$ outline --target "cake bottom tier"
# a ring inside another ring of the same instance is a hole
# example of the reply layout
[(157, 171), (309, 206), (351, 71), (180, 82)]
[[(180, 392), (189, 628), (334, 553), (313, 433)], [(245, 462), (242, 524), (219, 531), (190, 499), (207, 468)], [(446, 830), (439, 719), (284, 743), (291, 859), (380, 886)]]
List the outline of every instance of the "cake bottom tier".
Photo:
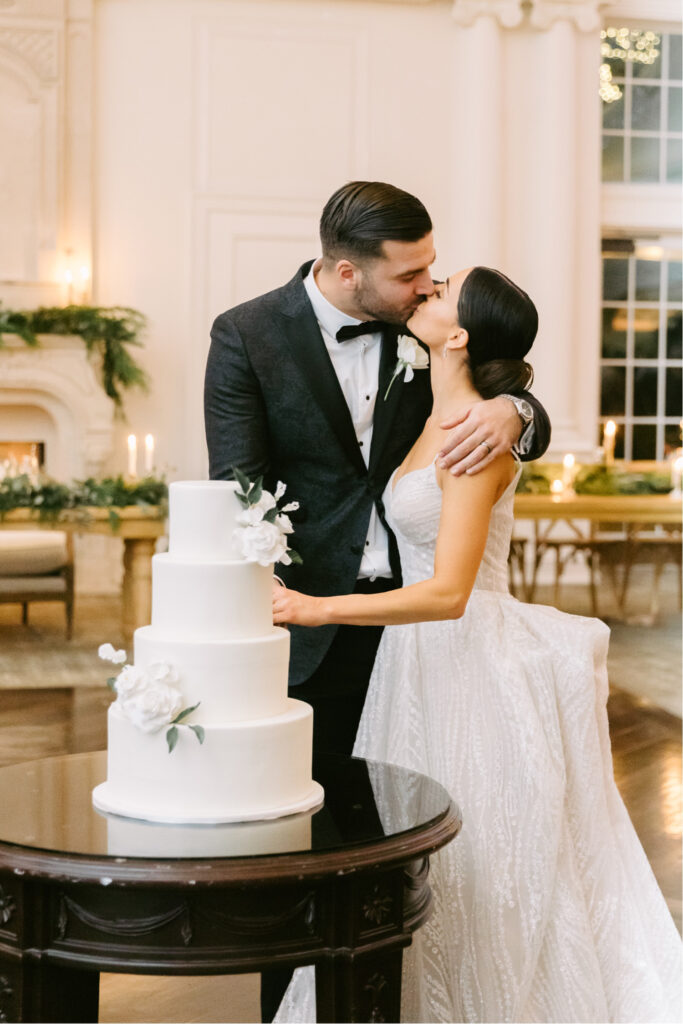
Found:
[(323, 789), (311, 779), (313, 709), (304, 702), (288, 698), (286, 713), (269, 718), (221, 725), (205, 725), (204, 741), (201, 745), (190, 728), (179, 728), (178, 742), (171, 753), (168, 749), (164, 728), (152, 734), (141, 732), (123, 715), (116, 702), (110, 706), (108, 716), (108, 780), (93, 790), (93, 803), (98, 810), (143, 820), (170, 823), (213, 823), (267, 819), (309, 810), (323, 803)]

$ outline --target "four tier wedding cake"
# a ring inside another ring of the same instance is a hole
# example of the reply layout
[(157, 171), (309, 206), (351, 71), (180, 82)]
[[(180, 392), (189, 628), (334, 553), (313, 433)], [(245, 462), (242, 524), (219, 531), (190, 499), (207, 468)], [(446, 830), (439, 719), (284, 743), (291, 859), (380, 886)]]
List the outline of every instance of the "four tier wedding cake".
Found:
[[(322, 802), (323, 790), (311, 777), (313, 711), (308, 704), (287, 697), (289, 632), (272, 624), (273, 560), (289, 560), (284, 534), (292, 531), (287, 516), (279, 511), (274, 496), (244, 482), (199, 481), (171, 483), (169, 491), (169, 550), (152, 559), (152, 623), (135, 631), (133, 665), (124, 665), (110, 684), (118, 695), (108, 712), (108, 779), (93, 791), (93, 801), (98, 810), (151, 821), (176, 823), (213, 823), (273, 818), (309, 810)], [(121, 664), (125, 653), (103, 644), (100, 655)]]

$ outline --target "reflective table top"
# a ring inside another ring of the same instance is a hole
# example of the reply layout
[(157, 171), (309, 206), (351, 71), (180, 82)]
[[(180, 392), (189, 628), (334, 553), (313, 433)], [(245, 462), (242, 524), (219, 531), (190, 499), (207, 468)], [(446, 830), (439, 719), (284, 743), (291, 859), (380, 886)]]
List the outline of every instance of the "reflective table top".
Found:
[(314, 811), (267, 821), (218, 825), (163, 825), (97, 812), (92, 804), (92, 789), (106, 778), (106, 752), (97, 752), (49, 758), (0, 768), (0, 843), (46, 852), (100, 857), (169, 859), (267, 856), (288, 853), (337, 851), (421, 829), (442, 818), (453, 806), (449, 794), (436, 782), (425, 776), (396, 766), (354, 758), (330, 757), (314, 765), (314, 777), (325, 789), (325, 803)]

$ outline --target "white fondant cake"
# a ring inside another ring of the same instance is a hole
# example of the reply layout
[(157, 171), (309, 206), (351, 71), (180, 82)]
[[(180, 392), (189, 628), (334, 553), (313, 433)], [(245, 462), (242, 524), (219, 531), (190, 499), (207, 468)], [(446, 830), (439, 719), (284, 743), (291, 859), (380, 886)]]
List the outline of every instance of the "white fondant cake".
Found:
[[(125, 668), (117, 681), (118, 698), (108, 710), (108, 779), (93, 791), (93, 802), (99, 810), (150, 821), (173, 823), (213, 823), (273, 818), (310, 809), (322, 802), (322, 788), (311, 779), (313, 709), (308, 704), (287, 697), (289, 631), (272, 625), (273, 568), (241, 559), (233, 537), (241, 506), (236, 496), (238, 484), (220, 481), (174, 482), (169, 488), (169, 551), (152, 557), (152, 624), (135, 631), (133, 666)], [(175, 744), (169, 751), (168, 728), (175, 732)], [(177, 720), (180, 710), (197, 706), (195, 710)], [(169, 692), (176, 703), (167, 711)]]

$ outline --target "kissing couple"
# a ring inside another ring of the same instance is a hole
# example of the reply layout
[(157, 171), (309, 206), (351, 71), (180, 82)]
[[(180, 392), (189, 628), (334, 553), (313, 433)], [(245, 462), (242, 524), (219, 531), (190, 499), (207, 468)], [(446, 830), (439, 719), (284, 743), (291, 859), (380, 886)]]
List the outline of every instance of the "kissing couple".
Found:
[[(432, 858), (434, 912), (404, 955), (402, 1019), (409, 1021), (659, 1021), (680, 1019), (680, 939), (613, 780), (607, 717), (607, 628), (602, 622), (520, 603), (508, 594), (507, 562), (520, 460), (539, 458), (549, 445), (550, 423), (542, 405), (527, 390), (533, 372), (525, 360), (537, 333), (537, 312), (528, 294), (497, 270), (476, 266), (434, 283), (429, 269), (435, 258), (431, 219), (419, 199), (383, 182), (353, 182), (338, 189), (323, 209), (320, 226), (322, 258), (304, 265), (287, 285), (223, 313), (214, 323), (206, 375), (205, 414), (211, 478), (229, 479), (232, 465), (272, 486), (281, 478), (300, 501), (295, 538), (304, 563), (279, 569), (286, 585), (274, 593), (274, 622), (291, 624), (290, 694), (314, 705), (314, 752), (353, 754), (418, 770), (442, 783), (463, 811), (463, 828), (456, 840)], [(312, 968), (263, 974), (263, 1020), (315, 1021), (315, 998)]]

